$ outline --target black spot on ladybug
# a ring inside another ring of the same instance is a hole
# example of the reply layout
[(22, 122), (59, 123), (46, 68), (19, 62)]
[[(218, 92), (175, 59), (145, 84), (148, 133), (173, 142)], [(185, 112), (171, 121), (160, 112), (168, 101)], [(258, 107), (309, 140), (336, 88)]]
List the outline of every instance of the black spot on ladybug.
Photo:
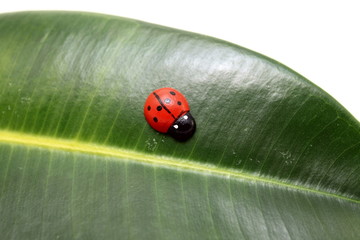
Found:
[(168, 104), (172, 101), (168, 98), (167, 98), (163, 101), (167, 104)]
[(162, 106), (158, 105), (160, 106), (157, 106), (157, 111), (161, 111), (162, 110)]
[(170, 91), (171, 96), (172, 95), (176, 95), (176, 93), (172, 91)]
[(154, 122), (158, 122), (158, 121), (157, 117), (155, 117), (153, 118)]
[(179, 105), (183, 104), (179, 101), (176, 103)]
[(151, 110), (151, 106), (149, 105), (147, 108), (148, 112), (149, 111)]

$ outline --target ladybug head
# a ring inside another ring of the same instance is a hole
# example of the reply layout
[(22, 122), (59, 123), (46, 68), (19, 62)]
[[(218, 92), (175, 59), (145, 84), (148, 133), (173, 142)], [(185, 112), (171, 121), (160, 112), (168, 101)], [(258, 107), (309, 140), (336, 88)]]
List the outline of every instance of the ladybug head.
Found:
[(178, 118), (169, 129), (168, 132), (172, 137), (179, 141), (184, 141), (191, 137), (194, 133), (196, 128), (196, 124), (194, 119), (191, 114), (188, 111), (187, 113)]

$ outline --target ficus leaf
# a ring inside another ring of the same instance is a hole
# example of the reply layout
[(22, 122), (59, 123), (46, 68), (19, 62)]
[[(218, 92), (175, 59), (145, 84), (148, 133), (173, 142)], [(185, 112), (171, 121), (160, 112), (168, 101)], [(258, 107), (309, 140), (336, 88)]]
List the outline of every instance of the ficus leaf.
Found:
[[(346, 110), (325, 92), (295, 72), (275, 61), (252, 51), (221, 40), (133, 20), (97, 14), (70, 12), (23, 12), (0, 15), (0, 234), (3, 239), (358, 239), (360, 235), (360, 124)], [(186, 96), (197, 123), (197, 131), (191, 139), (185, 142), (179, 142), (166, 135), (154, 131), (146, 122), (143, 115), (143, 103), (150, 92), (161, 87), (171, 87), (179, 90)]]

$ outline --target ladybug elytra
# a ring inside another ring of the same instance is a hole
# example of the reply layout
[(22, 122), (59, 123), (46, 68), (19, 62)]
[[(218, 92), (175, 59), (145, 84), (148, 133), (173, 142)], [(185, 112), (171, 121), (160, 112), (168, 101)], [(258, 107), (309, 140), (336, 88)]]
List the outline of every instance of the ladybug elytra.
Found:
[(162, 133), (167, 133), (176, 139), (182, 141), (184, 141), (191, 137), (194, 134), (196, 126), (194, 119), (190, 113), (190, 109), (187, 101), (183, 94), (176, 90), (172, 88), (162, 88), (154, 91), (149, 95), (145, 102), (144, 109), (144, 113), (146, 120), (152, 128)]

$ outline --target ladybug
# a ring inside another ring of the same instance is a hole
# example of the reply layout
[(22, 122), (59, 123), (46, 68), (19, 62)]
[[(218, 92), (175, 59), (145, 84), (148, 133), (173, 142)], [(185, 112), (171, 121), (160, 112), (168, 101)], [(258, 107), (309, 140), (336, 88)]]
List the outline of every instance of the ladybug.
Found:
[(186, 99), (183, 94), (176, 90), (172, 88), (161, 88), (152, 92), (147, 98), (144, 105), (144, 115), (147, 121), (151, 127), (160, 132), (169, 134), (177, 140), (184, 141), (191, 137), (194, 133), (196, 128), (196, 124), (194, 119), (190, 113), (189, 105)]

